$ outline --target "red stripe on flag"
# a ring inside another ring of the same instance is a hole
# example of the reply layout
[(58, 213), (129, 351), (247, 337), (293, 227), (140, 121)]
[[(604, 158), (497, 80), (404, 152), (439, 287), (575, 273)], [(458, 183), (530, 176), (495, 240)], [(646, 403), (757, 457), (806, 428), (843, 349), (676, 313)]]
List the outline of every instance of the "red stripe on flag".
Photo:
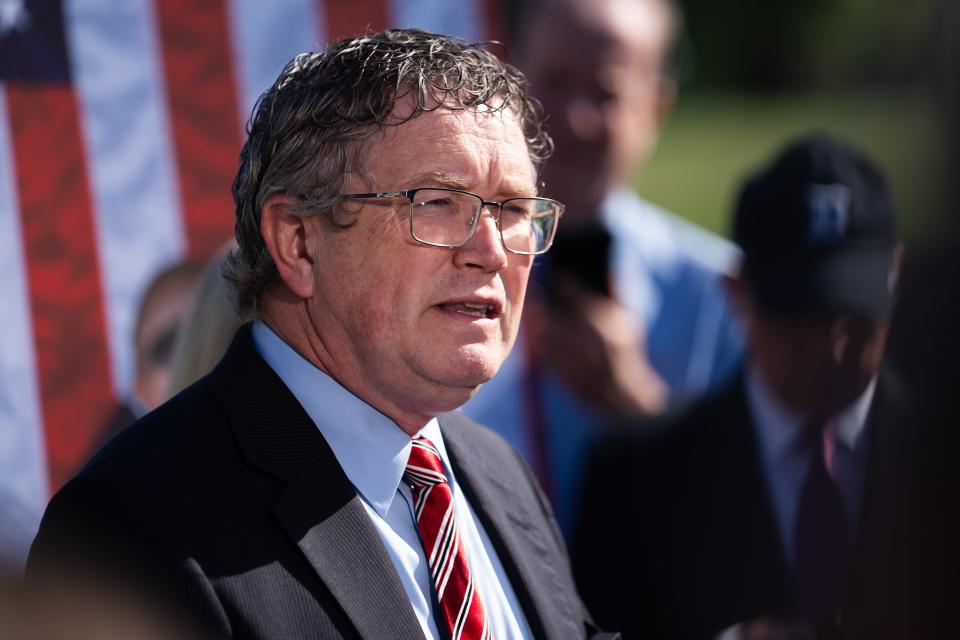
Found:
[[(505, 0), (479, 0), (483, 7), (485, 22), (485, 40), (494, 40), (502, 43), (505, 47), (509, 47), (506, 21)], [(504, 52), (493, 49), (494, 53), (501, 57)]]
[(236, 83), (234, 77), (226, 11), (223, 0), (210, 0), (198, 3), (187, 0), (165, 0), (156, 3), (173, 134), (189, 255), (195, 258), (205, 258), (214, 253), (233, 234), (234, 208), (229, 189), (237, 168), (241, 145)]
[(386, 0), (327, 0), (321, 3), (324, 12), (327, 42), (331, 43), (346, 38), (365, 34), (369, 31), (376, 32), (383, 30), (389, 25), (389, 19)]
[(46, 443), (51, 490), (55, 491), (76, 472), (99, 441), (99, 431), (113, 405), (113, 399), (96, 237), (76, 99), (70, 88), (60, 86), (11, 84), (6, 88), (14, 159), (20, 200), (21, 222), (33, 329), (36, 345), (37, 372)]

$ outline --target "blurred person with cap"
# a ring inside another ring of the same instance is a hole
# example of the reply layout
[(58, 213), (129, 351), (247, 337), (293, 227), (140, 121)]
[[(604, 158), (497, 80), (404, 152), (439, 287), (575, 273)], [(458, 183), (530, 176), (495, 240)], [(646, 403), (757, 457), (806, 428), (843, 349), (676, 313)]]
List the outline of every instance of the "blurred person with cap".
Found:
[(867, 159), (834, 139), (816, 134), (793, 143), (768, 167), (745, 182), (736, 209), (733, 235), (745, 254), (739, 276), (727, 282), (747, 328), (747, 355), (742, 373), (724, 390), (641, 429), (625, 429), (599, 446), (591, 461), (575, 548), (575, 569), (584, 597), (602, 623), (621, 625), (626, 638), (635, 637), (710, 638), (737, 622), (773, 618), (802, 620), (823, 637), (837, 633), (865, 510), (876, 503), (873, 447), (909, 419), (909, 394), (890, 368), (881, 368), (901, 254), (896, 235), (894, 206), (883, 176)]
[(535, 276), (518, 345), (498, 375), (463, 408), (467, 414), (499, 431), (525, 456), (551, 492), (561, 526), (569, 533), (587, 451), (610, 420), (632, 413), (654, 414), (684, 403), (722, 385), (735, 370), (742, 353), (742, 338), (722, 284), (722, 275), (731, 273), (739, 253), (732, 244), (636, 196), (629, 183), (653, 153), (659, 131), (677, 95), (671, 65), (682, 28), (682, 14), (673, 0), (546, 0), (530, 4), (517, 39), (518, 64), (529, 76), (533, 93), (542, 101), (557, 150), (543, 171), (544, 192), (568, 205), (554, 249)]

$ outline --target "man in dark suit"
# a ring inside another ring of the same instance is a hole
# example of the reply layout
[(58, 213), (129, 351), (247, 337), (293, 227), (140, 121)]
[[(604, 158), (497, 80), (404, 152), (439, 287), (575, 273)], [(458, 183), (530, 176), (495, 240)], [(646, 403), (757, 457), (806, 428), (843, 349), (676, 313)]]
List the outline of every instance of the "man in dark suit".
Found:
[(763, 620), (802, 621), (810, 634), (835, 634), (842, 620), (845, 591), (856, 562), (855, 542), (865, 534), (858, 525), (884, 506), (874, 492), (878, 445), (889, 450), (889, 437), (907, 418), (906, 390), (881, 363), (899, 261), (893, 206), (882, 176), (860, 155), (827, 137), (814, 136), (794, 143), (769, 167), (746, 182), (737, 205), (733, 235), (745, 254), (740, 277), (728, 283), (748, 331), (748, 358), (743, 372), (729, 388), (657, 423), (623, 431), (599, 447), (593, 458), (574, 555), (575, 569), (585, 599), (601, 623), (621, 625), (625, 637), (712, 638), (738, 622)]
[(550, 146), (522, 76), (487, 51), (448, 37), (411, 30), (394, 30), (334, 44), (325, 52), (295, 57), (257, 104), (234, 184), (238, 245), (225, 270), (241, 312), (251, 317), (215, 371), (119, 435), (52, 500), (31, 553), (28, 575), (75, 566), (95, 577), (120, 571), (127, 580), (211, 636), (266, 638), (575, 638), (595, 631), (574, 588), (562, 540), (545, 500), (525, 465), (500, 438), (453, 411), (494, 374), (514, 343), (532, 257), (549, 249), (563, 205), (537, 196), (537, 168)]

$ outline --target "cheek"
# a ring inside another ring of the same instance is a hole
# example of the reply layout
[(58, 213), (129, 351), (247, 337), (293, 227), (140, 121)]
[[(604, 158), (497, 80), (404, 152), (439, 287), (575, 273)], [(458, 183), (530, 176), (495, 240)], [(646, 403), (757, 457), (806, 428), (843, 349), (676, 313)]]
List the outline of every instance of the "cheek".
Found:
[(398, 277), (398, 271), (369, 273), (362, 290), (356, 298), (352, 310), (368, 328), (379, 333), (389, 332), (396, 329), (402, 322), (412, 305), (411, 296), (414, 292), (403, 279)]
[(758, 350), (765, 353), (771, 360), (775, 361), (778, 367), (782, 369), (788, 369), (789, 362), (798, 364), (805, 359), (804, 353), (807, 349), (806, 344), (791, 333), (790, 329), (784, 329), (776, 326), (770, 327), (763, 324), (757, 324)]
[(776, 327), (766, 332), (759, 348), (766, 351), (768, 361), (771, 362), (785, 380), (794, 381), (790, 383), (807, 385), (819, 378), (817, 372), (828, 371), (823, 367), (830, 366), (829, 349), (820, 341), (788, 327)]
[(417, 341), (422, 335), (418, 325), (431, 300), (435, 301), (438, 296), (436, 292), (446, 290), (440, 283), (443, 264), (436, 264), (430, 249), (414, 247), (405, 260), (400, 259), (401, 255), (392, 252), (393, 260), (378, 263), (364, 275), (365, 290), (354, 308), (362, 311), (364, 325), (376, 338), (392, 342), (407, 339)]
[(655, 114), (649, 105), (644, 105), (640, 108), (623, 114), (620, 121), (619, 133), (615, 138), (621, 156), (631, 158), (642, 157), (649, 153), (658, 127)]
[(876, 327), (872, 332), (867, 333), (862, 339), (862, 345), (860, 345), (860, 352), (859, 365), (861, 370), (865, 375), (872, 376), (879, 368), (882, 362), (886, 342), (887, 330), (885, 326)]
[(361, 244), (342, 248), (354, 257), (346, 271), (350, 276), (335, 284), (342, 295), (353, 300), (353, 309), (362, 311), (364, 316), (376, 321), (387, 321), (394, 310), (402, 309), (404, 303), (416, 289), (417, 274), (423, 258), (421, 248), (410, 238), (406, 225), (406, 217), (398, 214), (379, 217), (369, 227), (361, 229), (366, 240)]
[(531, 256), (526, 256), (510, 254), (508, 271), (503, 276), (506, 290), (506, 294), (511, 305), (515, 307), (517, 312), (521, 310), (527, 287), (529, 277), (534, 258)]
[(349, 269), (329, 270), (322, 276), (325, 304), (332, 309), (337, 322), (348, 328), (355, 342), (379, 342), (381, 334), (386, 334), (396, 323), (396, 312), (402, 307), (392, 274), (389, 269), (383, 269), (374, 261), (365, 264), (361, 261), (352, 265)]

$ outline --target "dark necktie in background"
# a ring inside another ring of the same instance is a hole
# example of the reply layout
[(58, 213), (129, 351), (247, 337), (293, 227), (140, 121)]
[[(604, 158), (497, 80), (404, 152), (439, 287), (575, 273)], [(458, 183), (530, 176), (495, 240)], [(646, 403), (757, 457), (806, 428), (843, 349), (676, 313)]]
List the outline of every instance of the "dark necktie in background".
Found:
[(800, 494), (795, 531), (795, 581), (801, 614), (815, 623), (834, 623), (843, 598), (848, 577), (851, 548), (851, 539), (842, 494), (836, 480), (834, 464), (835, 442), (833, 424), (809, 425), (803, 428), (811, 451), (810, 467)]

